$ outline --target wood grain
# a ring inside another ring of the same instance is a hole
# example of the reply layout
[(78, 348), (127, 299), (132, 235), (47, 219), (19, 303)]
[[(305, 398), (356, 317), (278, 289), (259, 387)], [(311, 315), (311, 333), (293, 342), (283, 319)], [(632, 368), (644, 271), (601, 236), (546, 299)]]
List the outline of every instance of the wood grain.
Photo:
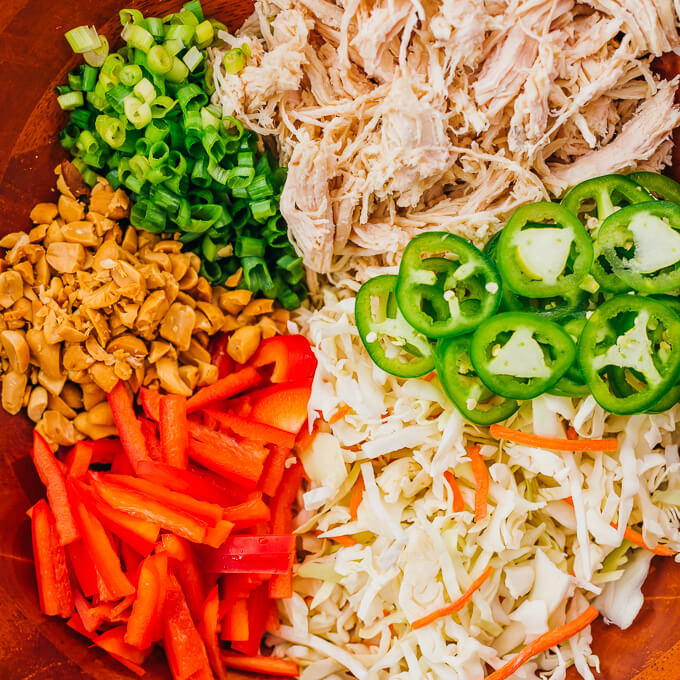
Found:
[[(123, 6), (119, 0), (3, 0), (0, 7), (0, 233), (29, 227), (28, 212), (36, 200), (49, 200), (53, 191), (53, 168), (64, 156), (55, 138), (64, 119), (55, 102), (53, 87), (64, 80), (65, 73), (77, 63), (62, 36), (69, 28), (83, 23), (94, 24), (113, 39), (118, 33), (117, 11)], [(32, 567), (29, 524), (24, 511), (44, 493), (29, 459), (30, 425), (24, 417), (10, 417), (0, 410), (0, 680), (122, 680), (133, 677), (58, 621), (40, 616)], [(680, 680), (680, 568), (671, 560), (655, 559), (645, 589), (647, 600), (639, 618), (627, 632), (598, 621), (593, 627), (593, 649), (601, 658), (601, 680)], [(236, 28), (250, 12), (250, 1), (204, 0), (205, 12)], [(156, 15), (179, 8), (180, 2), (146, 0), (127, 3)], [(159, 653), (152, 663), (148, 678), (165, 680), (170, 677)]]

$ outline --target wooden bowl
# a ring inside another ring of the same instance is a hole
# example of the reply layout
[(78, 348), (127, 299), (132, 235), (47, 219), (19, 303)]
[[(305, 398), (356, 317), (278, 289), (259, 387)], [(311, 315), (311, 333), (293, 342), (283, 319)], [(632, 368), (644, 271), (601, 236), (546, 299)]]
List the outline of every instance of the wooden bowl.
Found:
[[(179, 0), (146, 0), (126, 3), (116, 0), (4, 0), (0, 5), (0, 43), (3, 53), (0, 70), (0, 234), (29, 227), (28, 213), (35, 202), (54, 199), (54, 167), (65, 156), (56, 138), (64, 119), (56, 104), (52, 87), (64, 81), (66, 72), (76, 64), (62, 33), (79, 24), (94, 24), (114, 40), (119, 32), (117, 13), (122, 6), (134, 6), (158, 16), (179, 7)], [(87, 642), (56, 619), (43, 617), (39, 611), (31, 556), (30, 526), (24, 511), (45, 494), (29, 458), (31, 426), (24, 416), (11, 417), (0, 409), (0, 632), (0, 680), (35, 680), (122, 679), (134, 677), (100, 650), (90, 648)], [(680, 680), (680, 606), (680, 568), (672, 560), (655, 558), (645, 588), (647, 600), (635, 624), (626, 632), (598, 621), (593, 628), (593, 649), (600, 657), (603, 680)], [(236, 29), (253, 8), (250, 0), (204, 0), (205, 11)], [(150, 665), (147, 677), (166, 680), (170, 675), (159, 652)]]

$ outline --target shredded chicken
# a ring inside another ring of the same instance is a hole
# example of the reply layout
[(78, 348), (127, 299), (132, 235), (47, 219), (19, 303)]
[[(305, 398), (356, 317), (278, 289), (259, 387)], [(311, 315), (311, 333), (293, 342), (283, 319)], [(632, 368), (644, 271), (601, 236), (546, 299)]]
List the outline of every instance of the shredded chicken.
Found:
[(221, 34), (229, 48), (247, 43), (252, 53), (240, 74), (228, 75), (220, 66), (224, 49), (214, 48), (215, 102), (259, 133), (273, 136), (282, 162), (290, 167), (280, 206), (296, 244), (310, 270), (328, 274), (351, 265), (362, 280), (367, 266), (393, 265), (408, 239), (422, 230), (444, 227), (480, 243), (500, 227), (511, 211), (522, 203), (560, 194), (569, 186), (596, 175), (642, 167), (657, 170), (670, 160), (670, 133), (680, 122), (680, 112), (673, 104), (677, 82), (658, 81), (649, 68), (653, 57), (680, 46), (678, 3), (669, 0), (332, 0), (257, 0), (254, 13), (236, 36)]

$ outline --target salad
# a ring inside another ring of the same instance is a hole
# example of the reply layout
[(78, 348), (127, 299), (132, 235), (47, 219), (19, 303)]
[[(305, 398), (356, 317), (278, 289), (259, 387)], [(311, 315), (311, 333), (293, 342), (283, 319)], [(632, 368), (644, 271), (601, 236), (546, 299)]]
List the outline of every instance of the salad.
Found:
[(31, 208), (32, 227), (0, 238), (0, 367), (3, 409), (33, 422), (32, 462), (46, 492), (29, 512), (39, 606), (138, 676), (146, 674), (151, 656), (162, 652), (174, 680), (226, 680), (233, 671), (306, 680), (496, 680), (565, 679), (569, 670), (593, 680), (601, 664), (591, 646), (594, 620), (628, 629), (644, 605), (642, 590), (653, 559), (676, 560), (680, 550), (680, 438), (680, 185), (673, 179), (680, 39), (678, 11), (647, 0), (639, 5), (535, 2), (256, 2), (252, 16), (234, 33), (193, 0), (162, 17), (123, 7), (116, 38), (85, 24), (64, 34), (79, 61), (54, 93), (65, 119), (58, 140), (66, 156), (56, 169), (56, 199)]

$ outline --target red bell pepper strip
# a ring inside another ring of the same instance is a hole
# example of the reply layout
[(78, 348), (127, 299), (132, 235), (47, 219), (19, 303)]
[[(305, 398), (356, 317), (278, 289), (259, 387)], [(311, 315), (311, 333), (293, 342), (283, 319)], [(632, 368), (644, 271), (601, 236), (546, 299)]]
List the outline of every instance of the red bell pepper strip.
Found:
[(228, 353), (228, 347), (229, 335), (224, 332), (212, 338), (209, 348), (212, 358), (212, 364), (218, 368), (218, 379), (222, 379), (234, 371), (235, 363)]
[(236, 599), (247, 599), (252, 591), (260, 585), (265, 580), (266, 576), (261, 574), (226, 574), (221, 577), (224, 596), (222, 616)]
[(89, 442), (91, 444), (93, 451), (92, 463), (105, 464), (111, 464), (114, 458), (117, 453), (124, 453), (120, 439), (116, 437), (114, 438), (105, 438)]
[[(132, 466), (126, 454), (121, 447), (121, 451), (115, 454), (112, 463), (110, 471), (115, 474), (135, 475), (135, 470)], [(143, 463), (148, 461), (139, 461)]]
[(110, 594), (112, 599), (120, 599), (135, 592), (134, 587), (122, 570), (119, 558), (115, 551), (110, 539), (101, 523), (96, 516), (89, 512), (81, 496), (80, 490), (77, 485), (69, 480), (68, 491), (73, 503), (76, 518), (85, 543), (100, 576)]
[(266, 495), (273, 497), (276, 493), (285, 471), (285, 462), (291, 455), (290, 450), (279, 446), (272, 446), (261, 477), (258, 486)]
[(116, 509), (101, 500), (90, 488), (79, 484), (80, 495), (90, 510), (94, 512), (105, 527), (142, 556), (149, 555), (153, 550), (160, 534), (160, 525), (133, 517), (125, 512)]
[(260, 656), (246, 656), (224, 651), (222, 654), (222, 658), (227, 668), (255, 673), (260, 673), (266, 675), (273, 675), (287, 677), (297, 677), (299, 674), (299, 667), (294, 661), (272, 657)]
[(74, 607), (82, 622), (84, 629), (90, 634), (94, 634), (97, 629), (101, 627), (105, 619), (95, 612), (93, 614), (93, 609), (78, 588), (74, 592)]
[(159, 461), (162, 460), (162, 455), (161, 446), (156, 425), (154, 422), (146, 418), (140, 417), (139, 420), (143, 436), (145, 440), (150, 459)]
[(159, 427), (163, 460), (166, 464), (179, 468), (186, 468), (188, 461), (187, 454), (188, 438), (186, 397), (178, 395), (166, 395), (161, 398), (159, 413)]
[(220, 680), (228, 680), (227, 673), (220, 655), (220, 650), (218, 634), (218, 621), (220, 601), (219, 598), (219, 588), (217, 584), (210, 590), (203, 605), (201, 618), (199, 626), (199, 631), (203, 640), (209, 660), (216, 677)]
[(258, 442), (242, 439), (238, 440), (225, 433), (212, 430), (194, 421), (189, 421), (189, 431), (192, 439), (208, 444), (222, 451), (245, 465), (249, 464), (261, 467), (268, 456), (268, 451), (266, 447)]
[[(292, 530), (292, 507), (300, 487), (304, 474), (304, 468), (299, 461), (294, 465), (287, 469), (278, 490), (277, 494), (273, 497), (271, 507), (272, 515), (271, 530), (273, 534), (288, 533)], [(269, 596), (273, 599), (286, 599), (292, 597), (292, 562), (294, 558), (294, 552), (292, 552), (290, 566), (286, 573), (273, 576), (269, 584)]]
[(232, 505), (242, 502), (247, 499), (247, 492), (243, 489), (236, 488), (220, 477), (204, 470), (192, 469), (183, 470), (155, 461), (141, 461), (138, 467), (137, 475), (142, 478), (171, 490), (186, 494), (208, 503)]
[(160, 402), (161, 396), (159, 392), (145, 387), (141, 387), (139, 393), (139, 399), (143, 410), (148, 419), (158, 422), (160, 417), (159, 412)]
[(42, 498), (29, 512), (32, 524), (32, 538), (34, 559), (41, 611), (47, 615), (58, 615), (68, 619), (73, 614), (73, 598), (64, 548), (59, 541), (54, 517), (46, 501)]
[(170, 490), (158, 484), (144, 479), (131, 476), (100, 473), (97, 478), (104, 482), (116, 484), (138, 491), (142, 494), (162, 502), (168, 506), (180, 510), (198, 518), (211, 525), (216, 525), (223, 517), (223, 508), (218, 505), (198, 500), (189, 495)]
[(274, 633), (278, 631), (280, 627), (280, 621), (278, 608), (274, 600), (269, 600), (269, 603), (267, 615), (267, 619), (265, 625), (265, 630)]
[(170, 571), (168, 578), (166, 600), (164, 616), (164, 645), (166, 654), (174, 680), (187, 680), (200, 671), (206, 668), (210, 671), (210, 664), (204, 644), (194, 622), (182, 589), (175, 575)]
[(318, 424), (314, 423), (310, 432), (307, 421), (306, 421), (297, 436), (296, 441), (295, 449), (300, 452), (306, 451), (312, 444), (318, 433)]
[(165, 530), (173, 532), (194, 542), (200, 543), (204, 541), (208, 527), (207, 523), (184, 512), (171, 508), (156, 500), (137, 491), (118, 484), (104, 482), (100, 478), (98, 473), (89, 473), (95, 490), (101, 499), (116, 509), (129, 514), (138, 519), (146, 520), (159, 525)]
[(272, 525), (271, 530), (273, 534), (286, 534), (291, 532), (292, 528), (292, 507), (298, 493), (304, 474), (304, 470), (301, 463), (298, 461), (285, 471), (283, 478), (276, 495), (272, 500), (271, 506), (272, 516)]
[(248, 365), (258, 368), (269, 365), (274, 364), (270, 379), (271, 383), (282, 383), (312, 377), (316, 371), (317, 361), (309, 342), (304, 336), (297, 334), (276, 336), (263, 340), (260, 344), (257, 351)]
[(223, 630), (222, 639), (231, 642), (246, 642), (249, 638), (249, 629), (248, 600), (245, 598), (239, 598), (233, 602), (232, 606), (227, 610), (223, 619)]
[(165, 583), (167, 579), (167, 553), (159, 553), (147, 557), (141, 565), (137, 590), (137, 596), (132, 606), (132, 611), (127, 624), (125, 639), (126, 643), (142, 650), (149, 648), (153, 642), (161, 637), (163, 611), (165, 602)]
[(119, 381), (107, 397), (118, 431), (123, 448), (134, 470), (139, 461), (149, 458), (149, 453), (139, 420), (135, 416), (131, 399), (123, 381)]
[(307, 419), (308, 411), (308, 404), (311, 393), (311, 379), (280, 384), (265, 389), (252, 401), (253, 407), (250, 416), (253, 420), (270, 425), (282, 430), (295, 434), (299, 432)]
[(66, 546), (66, 554), (68, 563), (82, 592), (85, 597), (91, 597), (98, 594), (98, 574), (96, 568), (89, 554), (83, 541), (79, 540)]
[(210, 527), (208, 528), (204, 542), (208, 546), (216, 549), (221, 547), (227, 539), (234, 528), (234, 524), (227, 520), (220, 520), (215, 527)]
[(237, 535), (229, 537), (220, 549), (206, 556), (204, 560), (204, 569), (209, 572), (216, 573), (242, 573), (275, 574), (286, 573), (290, 568), (294, 552), (295, 540), (294, 536), (289, 535), (249, 536)]
[(247, 603), (248, 619), (248, 639), (243, 641), (233, 640), (231, 647), (233, 650), (250, 656), (258, 654), (265, 629), (269, 610), (268, 584), (264, 583), (251, 593)]
[(178, 536), (171, 534), (163, 534), (162, 539), (163, 549), (168, 553), (170, 567), (180, 583), (190, 610), (195, 621), (200, 621), (202, 609), (205, 598), (205, 589), (202, 576), (193, 550), (190, 544)]
[(119, 626), (91, 639), (95, 645), (106, 651), (114, 658), (140, 677), (144, 675), (145, 671), (142, 666), (148, 656), (149, 652), (141, 651), (126, 643), (124, 639), (126, 629), (125, 626)]
[(70, 450), (64, 459), (64, 463), (66, 467), (67, 474), (73, 477), (80, 478), (84, 477), (91, 464), (94, 452), (93, 442), (79, 441)]
[(253, 442), (238, 442), (224, 433), (214, 432), (204, 427), (191, 422), (189, 426), (192, 437), (189, 448), (189, 456), (200, 465), (245, 488), (252, 489), (256, 486), (262, 471), (267, 452), (265, 448)]
[(125, 569), (126, 573), (134, 573), (140, 566), (144, 558), (144, 556), (139, 553), (128, 544), (121, 540), (120, 551), (121, 562)]
[(34, 430), (32, 456), (34, 464), (42, 483), (46, 488), (47, 499), (55, 520), (60, 543), (64, 545), (71, 543), (79, 538), (79, 533), (67, 492), (65, 478), (61, 463), (57, 460), (48, 444), (38, 432)]
[(241, 529), (261, 523), (269, 522), (271, 517), (269, 508), (262, 499), (261, 494), (258, 492), (254, 497), (238, 505), (223, 508), (224, 518), (235, 524), (236, 529)]
[(233, 413), (224, 413), (213, 410), (207, 410), (203, 413), (208, 417), (213, 419), (223, 427), (227, 428), (237, 435), (255, 441), (279, 445), (290, 449), (294, 446), (295, 440), (295, 435), (275, 427), (246, 418), (240, 416)]
[(187, 400), (187, 413), (191, 413), (204, 408), (208, 405), (214, 402), (230, 398), (247, 390), (257, 385), (263, 380), (255, 368), (250, 367), (246, 367), (219, 380), (214, 383), (199, 390), (191, 397)]

